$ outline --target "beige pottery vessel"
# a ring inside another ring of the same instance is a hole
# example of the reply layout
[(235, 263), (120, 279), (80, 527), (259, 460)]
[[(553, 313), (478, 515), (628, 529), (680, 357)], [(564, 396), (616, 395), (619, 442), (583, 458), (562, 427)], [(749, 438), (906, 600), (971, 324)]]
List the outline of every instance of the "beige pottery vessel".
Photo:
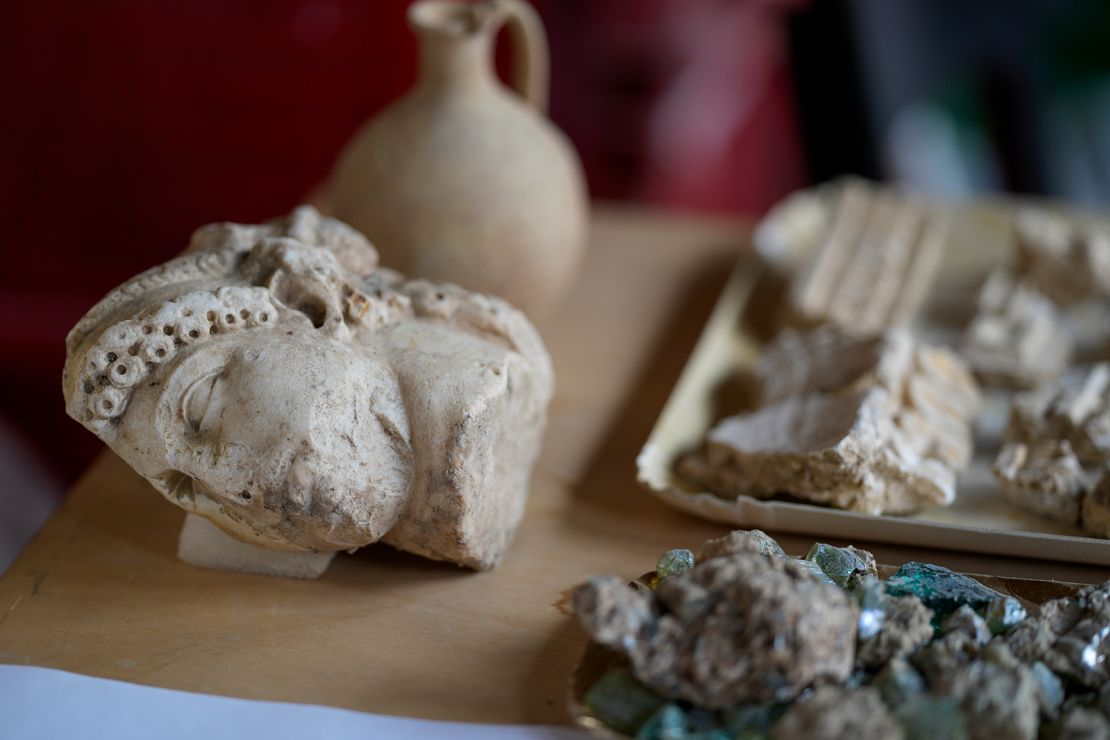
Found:
[[(533, 8), (520, 0), (491, 0), (475, 3), (440, 0), (422, 0), (409, 7), (409, 23), (420, 39), (421, 69), (415, 88), (364, 126), (341, 155), (332, 184), (331, 199), (336, 216), (364, 232), (381, 252), (383, 264), (412, 276), (448, 281), (504, 298), (533, 315), (549, 313), (575, 274), (584, 247), (588, 208), (580, 164), (569, 140), (545, 118), (548, 80), (547, 43), (541, 23)], [(513, 91), (499, 82), (493, 67), (493, 39), (505, 25), (513, 48)]]

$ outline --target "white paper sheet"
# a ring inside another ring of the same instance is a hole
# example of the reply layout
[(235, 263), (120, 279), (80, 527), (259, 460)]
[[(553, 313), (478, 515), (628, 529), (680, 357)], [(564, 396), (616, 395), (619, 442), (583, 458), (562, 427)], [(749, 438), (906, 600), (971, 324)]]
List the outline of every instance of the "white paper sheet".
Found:
[(457, 740), (579, 740), (584, 736), (572, 729), (552, 726), (518, 726), (429, 721), (385, 716), (318, 706), (246, 700), (149, 687), (40, 667), (0, 665), (0, 737), (12, 740), (133, 740), (247, 740), (254, 738), (269, 740), (303, 740), (355, 738), (362, 740), (398, 740), (434, 738)]

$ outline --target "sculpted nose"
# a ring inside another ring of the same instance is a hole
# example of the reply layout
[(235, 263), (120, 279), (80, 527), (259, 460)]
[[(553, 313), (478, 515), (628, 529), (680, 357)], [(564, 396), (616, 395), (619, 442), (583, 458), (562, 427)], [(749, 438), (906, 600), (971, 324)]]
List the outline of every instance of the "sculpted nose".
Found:
[(286, 501), (295, 508), (305, 512), (311, 506), (313, 494), (317, 476), (314, 463), (312, 459), (302, 454), (294, 460), (286, 480)]

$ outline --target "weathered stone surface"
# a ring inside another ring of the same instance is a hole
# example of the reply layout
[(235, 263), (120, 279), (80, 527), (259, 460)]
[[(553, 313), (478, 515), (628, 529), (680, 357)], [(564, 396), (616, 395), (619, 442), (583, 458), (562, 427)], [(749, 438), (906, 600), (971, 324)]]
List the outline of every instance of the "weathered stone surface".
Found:
[(977, 313), (965, 333), (961, 352), (981, 382), (988, 385), (1010, 388), (1029, 388), (1052, 380), (1063, 373), (1072, 351), (1073, 342), (1055, 306), (1031, 286), (1024, 284), (1004, 269), (991, 274), (981, 289)]
[(500, 561), (522, 516), (529, 472), (537, 451), (552, 383), (551, 365), (538, 334), (521, 313), (497, 299), (376, 269), (377, 253), (357, 232), (306, 207), (264, 226), (214, 225), (197, 231), (189, 253), (131, 279), (104, 298), (69, 332), (63, 385), (68, 413), (96, 434), (173, 503), (206, 518), (237, 539), (270, 548), (327, 552), (360, 547), (381, 540), (411, 552), (485, 569)]
[(992, 633), (986, 621), (967, 604), (963, 604), (943, 621), (942, 629), (943, 633), (958, 631), (966, 634), (977, 648), (985, 647), (990, 641), (992, 637)]
[(926, 688), (924, 678), (908, 661), (901, 657), (891, 659), (875, 676), (873, 683), (879, 690), (883, 700), (888, 706), (895, 707), (918, 695), (924, 693)]
[(1110, 680), (1110, 581), (1100, 586), (1084, 587), (1071, 596), (1051, 601), (1041, 605), (1034, 614), (1008, 632), (1004, 639), (1015, 655), (1027, 662), (1042, 661), (1056, 674), (1096, 690)]
[(812, 695), (792, 705), (773, 728), (772, 735), (777, 740), (840, 740), (844, 738), (852, 738), (856, 740), (894, 740), (905, 737), (902, 725), (892, 716), (883, 703), (878, 690), (872, 687), (849, 689), (836, 686), (821, 686), (816, 689)]
[(852, 577), (877, 576), (877, 569), (874, 555), (868, 551), (849, 546), (842, 548), (823, 543), (815, 543), (808, 552), (805, 559), (816, 563), (829, 578), (839, 586), (846, 588)]
[(1037, 737), (1039, 722), (1038, 684), (1028, 667), (1020, 663), (1003, 643), (992, 643), (982, 654), (981, 659), (971, 662), (945, 678), (940, 686), (934, 687), (959, 703), (966, 716), (970, 736), (976, 740), (997, 740), (1002, 737), (1017, 740), (1032, 740)]
[(1061, 380), (1015, 396), (1006, 433), (1007, 441), (995, 462), (995, 471), (1008, 498), (1018, 505), (1058, 520), (1080, 525), (1095, 536), (1110, 537), (1110, 491), (1099, 474), (1110, 465), (1110, 364), (1101, 363), (1066, 374)]
[(978, 390), (960, 360), (946, 350), (919, 345), (907, 332), (890, 331), (878, 338), (820, 328), (804, 334), (785, 332), (767, 351), (757, 368), (766, 404), (752, 412), (726, 418), (708, 433), (705, 450), (682, 459), (678, 471), (722, 496), (766, 498), (781, 494), (835, 507), (871, 513), (910, 513), (929, 505), (946, 505), (955, 498), (955, 469), (965, 466), (972, 450), (968, 423), (979, 402)]
[(1020, 442), (1009, 442), (1002, 447), (992, 466), (992, 471), (999, 482), (1006, 498), (1014, 505), (1060, 522), (1079, 525), (1087, 486), (1084, 471), (1067, 440), (1047, 440), (1031, 446)]
[(1015, 217), (1016, 252), (1015, 271), (1029, 280), (1043, 293), (1058, 303), (1066, 304), (1085, 299), (1110, 295), (1110, 225), (1103, 219), (1060, 214), (1039, 208), (1026, 208)]
[(851, 672), (858, 610), (845, 591), (818, 581), (794, 560), (743, 551), (702, 561), (689, 572), (661, 580), (653, 593), (614, 593), (622, 584), (612, 577), (590, 579), (575, 591), (575, 604), (582, 607), (582, 623), (595, 639), (626, 654), (636, 678), (668, 699), (684, 699), (712, 709), (743, 702), (785, 701), (816, 681), (843, 681)]
[(910, 656), (932, 639), (934, 632), (932, 624), (933, 612), (914, 596), (897, 597), (887, 595), (883, 597), (881, 626), (872, 636), (858, 639), (856, 664), (871, 669), (877, 669), (892, 659)]

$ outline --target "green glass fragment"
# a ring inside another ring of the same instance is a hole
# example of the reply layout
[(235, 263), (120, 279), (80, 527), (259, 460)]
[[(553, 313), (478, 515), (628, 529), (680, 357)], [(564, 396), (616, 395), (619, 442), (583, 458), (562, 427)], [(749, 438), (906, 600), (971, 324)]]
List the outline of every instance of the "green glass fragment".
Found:
[(695, 559), (692, 551), (685, 549), (674, 549), (666, 551), (659, 559), (656, 568), (657, 575), (662, 578), (686, 573), (694, 567)]
[(988, 604), (982, 611), (982, 615), (990, 629), (991, 633), (997, 635), (1005, 632), (1027, 618), (1027, 612), (1017, 599), (1009, 596), (999, 596)]
[(755, 544), (758, 552), (764, 555), (775, 557), (787, 557), (785, 552), (776, 540), (761, 530), (757, 529), (752, 529), (743, 533), (744, 538)]
[(961, 575), (941, 566), (917, 562), (909, 562), (901, 566), (886, 582), (886, 592), (893, 596), (916, 595), (928, 607), (934, 611), (934, 624), (939, 626), (952, 613), (965, 603), (980, 614), (991, 602), (1002, 597), (999, 593), (966, 576)]
[(802, 559), (795, 561), (806, 570), (816, 577), (817, 579), (834, 586), (837, 585), (820, 567), (818, 564), (812, 561)]
[(653, 715), (663, 702), (657, 695), (642, 685), (624, 668), (614, 668), (604, 675), (586, 692), (585, 701), (597, 718), (615, 731), (628, 735), (635, 735), (638, 729)]
[(683, 740), (687, 738), (685, 713), (679, 706), (673, 703), (667, 703), (663, 705), (642, 724), (636, 733), (637, 740)]
[(906, 733), (906, 740), (965, 740), (969, 737), (962, 712), (953, 700), (946, 698), (936, 698), (926, 695), (919, 695), (894, 708), (895, 715), (902, 724)]
[(926, 686), (925, 681), (921, 674), (910, 665), (904, 658), (896, 657), (887, 663), (875, 677), (873, 683), (879, 690), (884, 702), (891, 707), (897, 707), (911, 699), (924, 693)]
[(785, 712), (790, 705), (779, 703), (762, 703), (737, 705), (725, 710), (722, 715), (721, 725), (734, 737), (747, 739), (768, 735), (772, 727)]
[(877, 575), (874, 558), (870, 554), (852, 547), (842, 548), (823, 543), (815, 543), (806, 555), (805, 560), (813, 562), (838, 586), (846, 587), (853, 575)]

